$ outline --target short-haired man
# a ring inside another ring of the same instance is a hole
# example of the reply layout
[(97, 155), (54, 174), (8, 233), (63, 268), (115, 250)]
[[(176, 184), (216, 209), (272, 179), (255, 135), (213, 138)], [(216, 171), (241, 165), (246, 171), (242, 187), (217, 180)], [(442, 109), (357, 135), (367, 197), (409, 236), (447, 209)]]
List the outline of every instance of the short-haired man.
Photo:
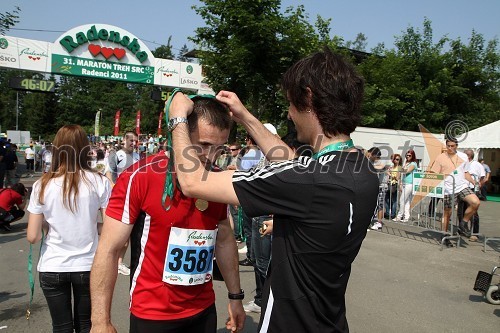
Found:
[(379, 180), (379, 191), (377, 199), (377, 205), (376, 212), (371, 220), (376, 220), (373, 224), (370, 229), (374, 230), (378, 230), (382, 229), (383, 225), (382, 221), (384, 213), (385, 197), (388, 187), (388, 175), (386, 172), (386, 164), (381, 161), (381, 150), (377, 147), (372, 147), (367, 151), (366, 155), (369, 160), (373, 165), (377, 173)]
[[(212, 284), (212, 261), (214, 253), (228, 289), (230, 319), (227, 326), (242, 329), (245, 317), (242, 302), (244, 295), (240, 287), (236, 243), (228, 220), (226, 205), (187, 197), (177, 190), (163, 202), (163, 195), (169, 159), (166, 154), (157, 154), (142, 160), (124, 172), (118, 179), (109, 202), (102, 232), (91, 273), (92, 332), (114, 332), (110, 319), (110, 312), (113, 290), (117, 274), (114, 268), (122, 245), (132, 233), (132, 252), (140, 253), (132, 261), (131, 297), (130, 306), (130, 332), (215, 332), (217, 319), (215, 307), (215, 296)], [(231, 120), (226, 108), (214, 99), (201, 98), (195, 101), (195, 110), (189, 118), (189, 136), (197, 149), (196, 162), (205, 169), (211, 169), (219, 151), (228, 138)], [(171, 131), (177, 125), (173, 120), (169, 125)]]
[[(106, 177), (111, 181), (113, 187), (117, 180), (121, 173), (135, 163), (140, 160), (140, 155), (135, 150), (138, 141), (138, 137), (136, 133), (132, 131), (128, 131), (124, 133), (122, 140), (122, 148), (114, 153), (110, 153), (107, 160), (107, 165), (105, 173)], [(118, 272), (123, 275), (130, 276), (130, 270), (123, 261), (129, 243), (126, 241), (121, 251), (118, 261)]]
[[(264, 127), (243, 105), (234, 92), (220, 91), (216, 98), (228, 105), (236, 121), (241, 123), (270, 161), (281, 161), (248, 171), (206, 172), (192, 163), (194, 152), (185, 148), (191, 145), (187, 126), (182, 124), (173, 131), (173, 142), (179, 179), (183, 192), (188, 196), (240, 205), (251, 217), (274, 213), (272, 260), (264, 288), (259, 332), (348, 332), (345, 303), (345, 293), (353, 262), (365, 237), (374, 211), (378, 190), (378, 180), (371, 164), (355, 147), (349, 136), (360, 122), (363, 91), (363, 80), (351, 65), (339, 55), (327, 48), (297, 62), (283, 75), (282, 88), (289, 101), (288, 118), (295, 123), (299, 141), (310, 144), (315, 152), (312, 158), (303, 156), (293, 160), (295, 152)], [(192, 110), (192, 103), (182, 94), (174, 94), (170, 117), (186, 117)]]
[[(474, 160), (474, 153), (472, 149), (467, 149), (463, 151), (467, 156), (470, 164), (469, 169), (469, 173), (474, 180), (475, 184), (468, 182), (469, 188), (473, 190), (476, 195), (479, 199), (480, 193), (480, 186), (485, 176), (485, 170), (482, 164)], [(479, 233), (479, 216), (476, 210), (471, 219), (471, 225), (472, 233), (477, 234)], [(468, 206), (464, 201), (460, 200), (458, 204), (457, 214), (459, 221), (463, 219), (463, 216)], [(471, 235), (468, 240), (474, 242), (478, 240), (477, 236)]]
[(139, 154), (135, 150), (138, 141), (138, 137), (136, 133), (132, 131), (128, 131), (124, 133), (122, 141), (122, 148), (114, 153), (108, 156), (108, 166), (106, 172), (106, 176), (111, 182), (113, 186), (115, 184), (118, 177), (122, 172), (140, 159)]
[(485, 176), (481, 184), (481, 195), (480, 199), (484, 201), (488, 200), (487, 199), (487, 185), (491, 178), (491, 168), (485, 163), (483, 158), (482, 158), (478, 160), (481, 164), (483, 167), (485, 171)]
[[(461, 152), (457, 151), (458, 145), (458, 141), (454, 138), (447, 137), (445, 141), (446, 145), (446, 151), (437, 156), (431, 167), (430, 171), (436, 173), (444, 174), (446, 177), (444, 181), (445, 196), (444, 197), (444, 209), (442, 229), (444, 233), (448, 232), (449, 221), (452, 214), (452, 202), (457, 203), (457, 200), (464, 200), (468, 205), (463, 218), (459, 223), (457, 230), (460, 235), (470, 237), (470, 232), (468, 229), (468, 224), (471, 218), (479, 207), (480, 203), (479, 199), (469, 187), (467, 181), (476, 184), (469, 173), (470, 166), (467, 155)], [(449, 240), (446, 238), (444, 244), (449, 247), (453, 246)]]

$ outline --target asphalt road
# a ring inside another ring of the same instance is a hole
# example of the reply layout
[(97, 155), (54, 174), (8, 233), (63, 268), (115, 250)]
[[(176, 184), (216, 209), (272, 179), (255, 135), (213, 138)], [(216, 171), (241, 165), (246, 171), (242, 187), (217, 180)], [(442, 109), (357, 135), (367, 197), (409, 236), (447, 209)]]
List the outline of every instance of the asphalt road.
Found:
[[(480, 294), (472, 290), (478, 270), (490, 272), (494, 266), (500, 265), (500, 241), (489, 242), (485, 253), (482, 243), (472, 243), (464, 238), (459, 248), (440, 249), (437, 233), (419, 228), (387, 222), (382, 231), (370, 231), (354, 264), (346, 296), (348, 318), (351, 332), (419, 332), (500, 332), (500, 307), (487, 303)], [(51, 332), (51, 320), (45, 300), (37, 282), (29, 321), (24, 318), (30, 295), (27, 271), (27, 261), (29, 245), (25, 238), (27, 217), (13, 225), (10, 234), (0, 230), (0, 261), (1, 265), (0, 292), (0, 332)], [(119, 332), (128, 332), (128, 295), (129, 277), (119, 275), (114, 293), (112, 320)], [(500, 237), (500, 223), (498, 219), (500, 203), (483, 202), (480, 209), (481, 229), (486, 235)], [(218, 332), (225, 332), (224, 323), (227, 316), (227, 291), (223, 283), (215, 281), (214, 286), (216, 292), (218, 315)], [(253, 268), (240, 266), (240, 274), (243, 288), (247, 294), (245, 302), (252, 301), (255, 287)], [(256, 332), (259, 314), (248, 314), (244, 332)], [(36, 178), (23, 178), (22, 182), (29, 186)], [(39, 245), (34, 250), (34, 262), (36, 267)]]

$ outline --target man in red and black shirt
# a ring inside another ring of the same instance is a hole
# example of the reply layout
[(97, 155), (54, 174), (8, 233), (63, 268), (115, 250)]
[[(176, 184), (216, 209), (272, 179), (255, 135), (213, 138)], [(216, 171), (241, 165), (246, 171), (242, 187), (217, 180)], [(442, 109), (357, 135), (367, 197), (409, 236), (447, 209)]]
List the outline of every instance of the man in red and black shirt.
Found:
[[(91, 273), (92, 332), (114, 332), (110, 317), (110, 310), (114, 285), (117, 276), (116, 264), (121, 246), (131, 235), (132, 253), (130, 303), (130, 332), (216, 332), (215, 296), (212, 285), (213, 258), (215, 254), (229, 293), (229, 326), (242, 328), (245, 316), (241, 300), (243, 296), (239, 279), (237, 249), (233, 233), (227, 218), (227, 205), (187, 197), (179, 190), (174, 191), (173, 197), (162, 200), (169, 159), (165, 153), (161, 152), (133, 165), (120, 175), (113, 190), (106, 212), (106, 217)], [(206, 169), (210, 169), (228, 138), (231, 120), (227, 109), (214, 99), (201, 98), (195, 101), (195, 110), (189, 120), (191, 139), (196, 147), (198, 160)], [(186, 118), (169, 123), (170, 130), (180, 122), (187, 122)]]

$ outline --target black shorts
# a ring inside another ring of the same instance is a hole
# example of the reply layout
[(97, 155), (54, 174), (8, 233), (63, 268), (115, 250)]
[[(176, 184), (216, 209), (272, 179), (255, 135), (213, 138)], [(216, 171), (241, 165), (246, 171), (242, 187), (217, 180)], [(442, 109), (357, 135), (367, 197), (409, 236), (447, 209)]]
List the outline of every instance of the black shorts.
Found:
[[(454, 203), (457, 204), (457, 200), (462, 200), (469, 195), (474, 194), (474, 191), (468, 187), (457, 193), (453, 194), (454, 198)], [(444, 208), (447, 209), (451, 209), (452, 207), (452, 195), (445, 195), (444, 198)]]
[(206, 333), (215, 333), (217, 329), (217, 317), (215, 303), (201, 312), (193, 316), (185, 318), (173, 320), (152, 320), (142, 319), (130, 314), (130, 333), (189, 333), (193, 332)]

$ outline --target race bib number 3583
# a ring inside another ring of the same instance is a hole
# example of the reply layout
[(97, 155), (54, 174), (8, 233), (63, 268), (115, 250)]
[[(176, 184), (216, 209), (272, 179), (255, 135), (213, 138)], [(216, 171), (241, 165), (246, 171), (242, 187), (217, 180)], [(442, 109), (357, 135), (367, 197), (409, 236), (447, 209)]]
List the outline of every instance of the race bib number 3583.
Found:
[(211, 280), (212, 276), (213, 260), (217, 230), (181, 229), (183, 228), (172, 227), (171, 229), (163, 273), (163, 281), (170, 284), (177, 285), (195, 285), (202, 284)]

